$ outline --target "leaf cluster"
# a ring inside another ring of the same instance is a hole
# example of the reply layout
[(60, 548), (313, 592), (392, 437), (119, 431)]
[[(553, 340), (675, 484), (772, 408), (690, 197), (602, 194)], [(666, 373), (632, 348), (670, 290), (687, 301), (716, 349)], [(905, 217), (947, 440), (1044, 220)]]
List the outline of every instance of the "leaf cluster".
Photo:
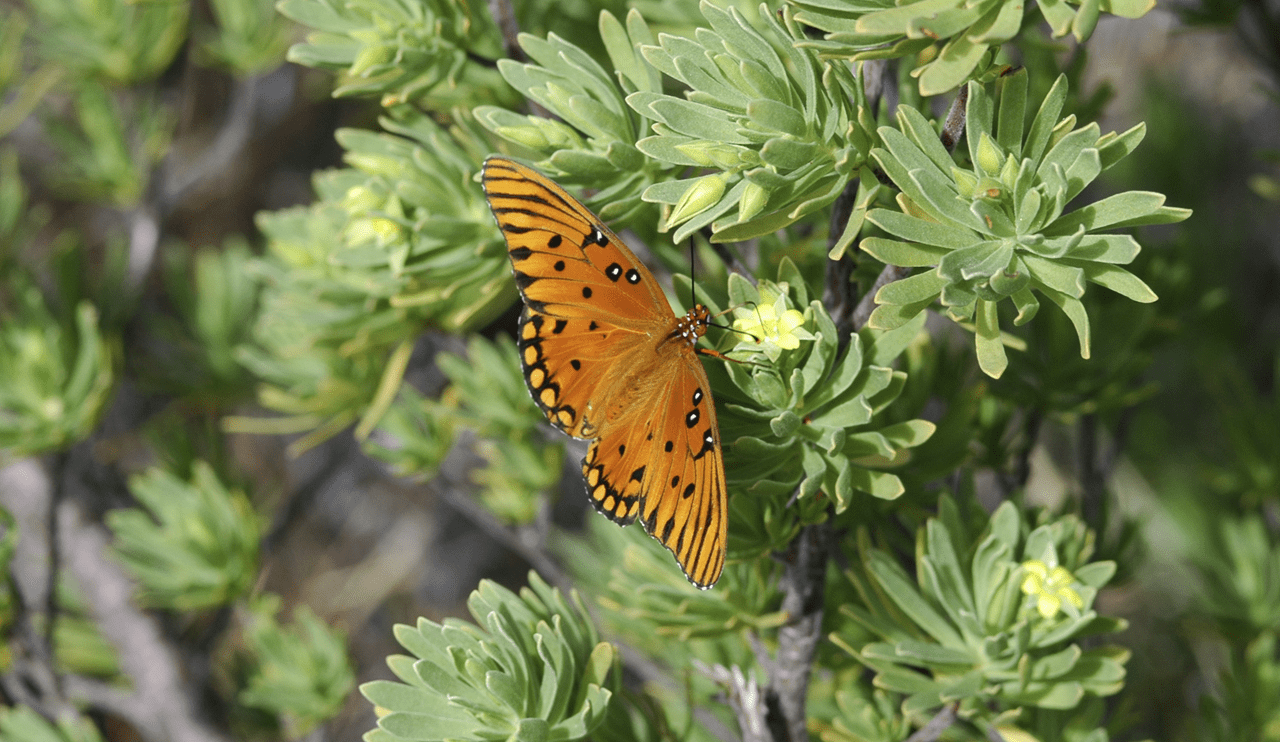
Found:
[(113, 511), (107, 515), (108, 526), (115, 532), (115, 552), (143, 586), (142, 599), (150, 605), (176, 610), (198, 610), (226, 604), (246, 593), (257, 578), (261, 524), (243, 492), (227, 490), (207, 463), (196, 462), (189, 482), (158, 468), (133, 478), (129, 488), (141, 507)]
[(18, 306), (0, 310), (0, 377), (6, 380), (0, 387), (0, 450), (11, 456), (25, 456), (60, 450), (87, 436), (94, 429), (115, 385), (115, 353), (111, 341), (100, 332), (96, 309), (86, 302), (77, 306), (72, 316), (58, 319), (35, 287), (22, 287), (13, 298)]
[[(927, 522), (918, 536), (915, 580), (911, 578), (892, 554), (872, 546), (864, 533), (859, 540), (860, 564), (846, 573), (861, 599), (840, 609), (861, 631), (840, 631), (831, 638), (876, 673), (876, 686), (903, 695), (902, 711), (910, 716), (928, 713), (947, 703), (958, 702), (960, 716), (993, 724), (1013, 723), (1020, 708), (1073, 709), (1087, 696), (1108, 696), (1121, 690), (1128, 651), (1115, 646), (1079, 645), (1082, 638), (1123, 630), (1125, 621), (1100, 615), (1092, 608), (1097, 592), (1116, 572), (1113, 562), (1090, 562), (1091, 546), (1082, 525), (1067, 516), (1028, 531), (1012, 502), (997, 508), (981, 537), (971, 540), (954, 504), (943, 498), (938, 517)], [(1036, 564), (1061, 567), (1066, 578), (1061, 582), (1057, 607), (1047, 612), (1034, 582), (1026, 580)], [(864, 641), (862, 631), (875, 640)]]
[[(1002, 44), (1013, 39), (1028, 23), (1023, 3), (1003, 0), (964, 2), (957, 0), (917, 0), (897, 3), (886, 0), (789, 0), (797, 22), (823, 32), (822, 38), (804, 41), (801, 45), (814, 49), (824, 57), (860, 61), (883, 59), (915, 59), (910, 74), (917, 79), (921, 96), (941, 95), (984, 73), (993, 62)], [(1154, 0), (1037, 0), (1035, 7), (1049, 25), (1055, 38), (1071, 33), (1077, 42), (1085, 42), (1091, 35), (1102, 12), (1126, 18), (1140, 18), (1154, 7)]]
[(414, 656), (394, 655), (387, 662), (400, 681), (375, 681), (361, 685), (361, 693), (382, 710), (377, 729), (365, 736), (371, 742), (391, 742), (404, 739), (420, 740), (583, 739), (604, 721), (617, 688), (618, 672), (613, 645), (600, 641), (577, 596), (567, 599), (531, 572), (529, 585), (516, 594), (485, 580), (467, 601), (475, 625), (453, 618), (438, 624), (421, 617), (416, 626), (396, 626), (397, 641)]
[(1083, 358), (1090, 354), (1089, 318), (1081, 301), (1088, 283), (1096, 283), (1141, 303), (1156, 299), (1143, 281), (1121, 267), (1135, 258), (1140, 245), (1129, 235), (1099, 234), (1101, 230), (1182, 221), (1190, 212), (1165, 206), (1163, 195), (1128, 191), (1068, 212), (1066, 207), (1103, 171), (1132, 151), (1143, 137), (1142, 124), (1121, 135), (1099, 135), (1096, 123), (1074, 130), (1075, 116), (1059, 118), (1067, 91), (1065, 77), (1060, 78), (1025, 129), (1026, 74), (1020, 71), (998, 80), (999, 98), (978, 83), (970, 83), (966, 122), (970, 169), (959, 168), (924, 117), (909, 107), (899, 108), (899, 128), (883, 127), (879, 131), (886, 147), (871, 154), (899, 188), (898, 210), (874, 209), (866, 219), (896, 239), (868, 237), (862, 249), (885, 263), (909, 268), (933, 267), (885, 287), (876, 296), (881, 305), (872, 316), (872, 327), (897, 328), (937, 300), (955, 320), (974, 323), (979, 363), (987, 374), (998, 378), (1007, 366), (996, 306), (1007, 298), (1018, 309), (1015, 325), (1029, 322), (1039, 310), (1038, 293), (1056, 304), (1075, 325)]

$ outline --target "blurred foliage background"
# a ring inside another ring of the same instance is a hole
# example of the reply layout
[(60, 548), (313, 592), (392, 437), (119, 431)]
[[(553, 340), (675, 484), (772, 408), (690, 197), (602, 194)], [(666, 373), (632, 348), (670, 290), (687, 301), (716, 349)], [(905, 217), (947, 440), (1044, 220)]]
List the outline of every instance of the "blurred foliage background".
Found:
[[(0, 565), (0, 740), (437, 739), (763, 739), (1280, 740), (1280, 127), (1280, 15), (1268, 4), (1233, 0), (1035, 2), (728, 1), (223, 0), (0, 0)], [(504, 246), (475, 176), (493, 152), (533, 162), (624, 234), (681, 304), (690, 296), (690, 240), (699, 299), (734, 314), (762, 345), (713, 330), (707, 341), (755, 365), (710, 363), (731, 491), (728, 569), (715, 589), (700, 593), (640, 528), (617, 529), (587, 507), (578, 464), (586, 445), (551, 432), (524, 387), (512, 340), (519, 306)]]

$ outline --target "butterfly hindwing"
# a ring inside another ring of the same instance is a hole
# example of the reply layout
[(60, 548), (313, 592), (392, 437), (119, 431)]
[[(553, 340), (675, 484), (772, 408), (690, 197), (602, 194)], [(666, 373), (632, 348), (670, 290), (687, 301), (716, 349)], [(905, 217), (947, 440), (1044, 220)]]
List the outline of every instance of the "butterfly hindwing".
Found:
[(682, 351), (677, 372), (666, 383), (635, 399), (630, 408), (635, 412), (609, 424), (598, 441), (593, 442), (582, 465), (593, 505), (610, 519), (625, 526), (639, 518), (646, 530), (673, 553), (690, 581), (703, 588), (715, 583), (723, 567), (727, 527), (725, 472), (714, 408), (709, 392), (709, 381), (692, 349)]
[(552, 424), (564, 432), (579, 438), (594, 438), (598, 433), (595, 428), (603, 397), (609, 386), (600, 380), (609, 378), (611, 368), (618, 358), (627, 354), (644, 337), (598, 320), (579, 318), (566, 319), (535, 312), (526, 307), (520, 319), (518, 347), (525, 379), (532, 396)]

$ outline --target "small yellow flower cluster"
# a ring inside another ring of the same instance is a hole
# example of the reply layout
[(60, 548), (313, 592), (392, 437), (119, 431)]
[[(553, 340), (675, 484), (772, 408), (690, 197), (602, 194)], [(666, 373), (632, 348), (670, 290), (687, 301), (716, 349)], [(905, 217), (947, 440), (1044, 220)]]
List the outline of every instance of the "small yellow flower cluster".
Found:
[(1062, 607), (1065, 602), (1078, 609), (1084, 606), (1081, 596), (1071, 587), (1076, 581), (1074, 575), (1064, 567), (1056, 565), (1051, 567), (1041, 560), (1030, 560), (1021, 564), (1026, 574), (1020, 587), (1024, 593), (1037, 598), (1037, 610), (1045, 619), (1054, 616)]
[(776, 362), (782, 350), (794, 350), (800, 347), (800, 340), (813, 340), (813, 335), (803, 328), (806, 319), (799, 310), (787, 308), (785, 288), (776, 294), (768, 287), (762, 286), (760, 290), (760, 303), (754, 306), (742, 308), (733, 324), (734, 329), (753, 337), (758, 344), (757, 350)]

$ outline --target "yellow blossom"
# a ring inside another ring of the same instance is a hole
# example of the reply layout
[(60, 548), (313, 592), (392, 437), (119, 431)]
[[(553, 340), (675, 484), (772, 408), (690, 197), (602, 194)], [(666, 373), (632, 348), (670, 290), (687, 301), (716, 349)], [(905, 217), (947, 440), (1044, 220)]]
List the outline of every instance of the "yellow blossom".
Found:
[(1022, 565), (1026, 574), (1020, 587), (1025, 594), (1036, 597), (1038, 611), (1045, 619), (1054, 616), (1062, 607), (1065, 602), (1077, 609), (1082, 608), (1084, 604), (1079, 594), (1071, 587), (1076, 581), (1074, 575), (1060, 565), (1050, 566), (1040, 560), (1029, 560)]
[(756, 349), (766, 354), (772, 361), (776, 361), (783, 350), (794, 350), (800, 347), (800, 340), (813, 340), (813, 335), (803, 328), (805, 320), (803, 314), (795, 309), (787, 308), (785, 290), (776, 294), (767, 287), (762, 286), (760, 290), (760, 304), (742, 309), (743, 314), (734, 320), (734, 328), (752, 337), (758, 345)]

